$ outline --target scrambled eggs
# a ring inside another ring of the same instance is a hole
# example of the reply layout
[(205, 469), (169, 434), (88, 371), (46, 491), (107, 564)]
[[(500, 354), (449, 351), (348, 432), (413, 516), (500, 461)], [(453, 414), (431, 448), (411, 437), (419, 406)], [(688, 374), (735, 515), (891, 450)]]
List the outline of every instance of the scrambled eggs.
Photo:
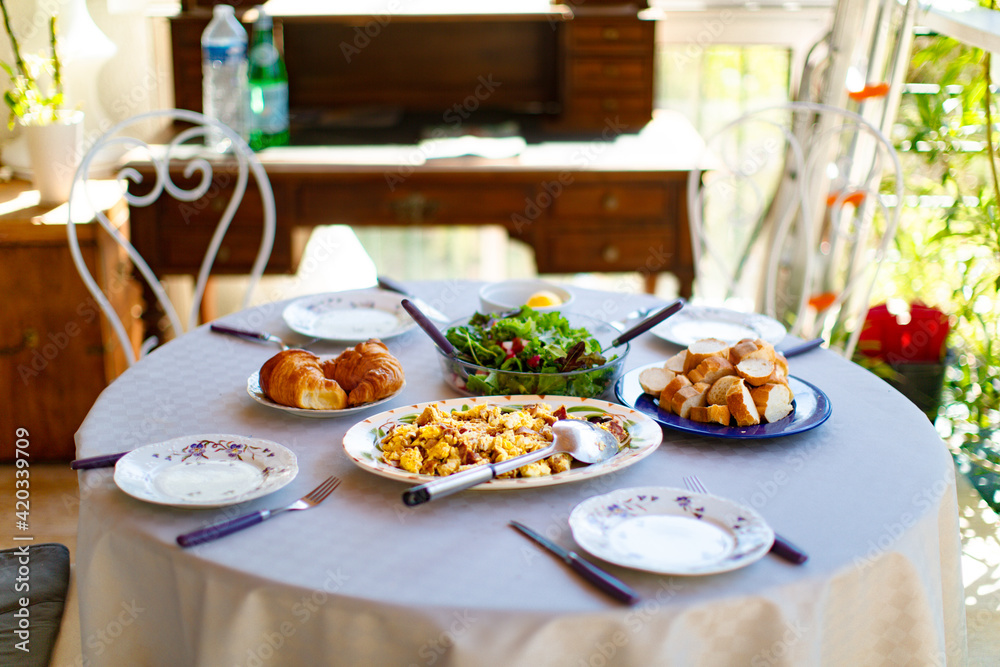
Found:
[[(561, 418), (568, 418), (563, 407), (554, 414), (548, 404), (538, 403), (515, 411), (503, 412), (499, 406), (482, 404), (463, 411), (443, 412), (435, 406), (427, 406), (412, 424), (402, 423), (393, 425), (380, 442), (384, 462), (413, 473), (446, 476), (474, 465), (501, 461), (548, 446), (553, 440), (551, 425)], [(560, 453), (505, 474), (501, 477), (530, 477), (554, 474), (569, 469), (571, 458), (568, 454)], [(615, 430), (608, 428), (620, 438)]]

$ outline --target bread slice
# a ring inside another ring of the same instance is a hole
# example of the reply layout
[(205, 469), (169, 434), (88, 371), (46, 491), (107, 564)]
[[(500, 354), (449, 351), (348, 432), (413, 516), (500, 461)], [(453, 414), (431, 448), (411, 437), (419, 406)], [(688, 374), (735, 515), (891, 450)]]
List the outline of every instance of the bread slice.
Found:
[(731, 416), (727, 405), (707, 405), (705, 406), (692, 406), (689, 413), (689, 418), (694, 421), (705, 423), (717, 423), (725, 426), (729, 425)]
[(706, 396), (709, 386), (703, 383), (687, 386), (679, 389), (673, 396), (671, 402), (671, 409), (682, 418), (689, 418), (689, 414), (692, 407), (702, 407), (706, 405)]
[(665, 363), (663, 367), (666, 370), (674, 372), (675, 374), (684, 372), (684, 364), (687, 354), (687, 350), (685, 349), (670, 357)]
[(789, 369), (787, 359), (781, 353), (777, 353), (774, 358), (775, 366), (773, 371), (768, 381), (770, 383), (776, 383), (787, 384)]
[(728, 391), (733, 384), (742, 382), (742, 378), (735, 374), (721, 377), (713, 383), (707, 395), (707, 403), (710, 405), (726, 405), (727, 401), (726, 396)]
[(758, 348), (753, 339), (743, 339), (731, 346), (728, 358), (731, 364), (735, 366), (747, 356), (757, 352)]
[(727, 405), (732, 417), (736, 422), (738, 426), (746, 426), (760, 424), (760, 416), (752, 397), (749, 388), (746, 383), (741, 381), (732, 385), (727, 393)]
[(651, 367), (640, 372), (638, 380), (644, 392), (658, 397), (665, 387), (675, 375), (675, 372), (659, 367)]
[(702, 361), (693, 369), (687, 373), (688, 377), (694, 382), (706, 382), (711, 384), (722, 377), (736, 374), (735, 368), (727, 359), (720, 356), (710, 356)]
[(788, 416), (793, 410), (793, 394), (788, 385), (784, 384), (769, 383), (752, 389), (751, 394), (754, 404), (763, 420), (770, 423), (780, 420)]
[(737, 363), (736, 368), (737, 374), (753, 386), (759, 386), (768, 382), (775, 368), (775, 361), (757, 358), (747, 358)]
[(728, 358), (729, 350), (729, 344), (719, 339), (711, 338), (699, 340), (693, 343), (688, 347), (683, 369), (684, 374), (689, 372), (704, 360), (709, 357), (716, 356)]
[(669, 381), (660, 394), (659, 403), (662, 409), (671, 410), (671, 402), (674, 395), (679, 389), (693, 384), (685, 375), (679, 374)]

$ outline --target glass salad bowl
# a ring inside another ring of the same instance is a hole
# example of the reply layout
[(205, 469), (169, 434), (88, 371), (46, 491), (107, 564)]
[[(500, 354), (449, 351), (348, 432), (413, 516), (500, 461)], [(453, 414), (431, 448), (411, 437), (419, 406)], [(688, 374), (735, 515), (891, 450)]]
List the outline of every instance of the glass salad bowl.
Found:
[(453, 357), (437, 349), (444, 377), (451, 386), (466, 395), (512, 395), (519, 394), (572, 396), (590, 398), (608, 394), (621, 374), (630, 346), (628, 342), (613, 348), (610, 343), (621, 334), (606, 322), (571, 312), (539, 312), (524, 306), (518, 313), (504, 318), (502, 314), (477, 314), (453, 322), (442, 332), (455, 349)]

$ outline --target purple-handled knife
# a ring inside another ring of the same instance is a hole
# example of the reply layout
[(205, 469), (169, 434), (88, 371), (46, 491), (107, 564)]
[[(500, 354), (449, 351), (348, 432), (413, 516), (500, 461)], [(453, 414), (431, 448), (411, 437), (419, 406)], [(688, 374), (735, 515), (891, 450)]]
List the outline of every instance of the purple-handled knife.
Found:
[(608, 594), (620, 601), (631, 605), (639, 601), (640, 597), (635, 591), (618, 579), (582, 558), (573, 551), (566, 549), (546, 538), (532, 529), (517, 521), (509, 521), (510, 525), (558, 557), (589, 582)]
[(111, 467), (115, 465), (117, 461), (130, 452), (119, 452), (116, 453), (74, 460), (70, 462), (70, 468), (78, 470), (83, 470), (104, 467)]

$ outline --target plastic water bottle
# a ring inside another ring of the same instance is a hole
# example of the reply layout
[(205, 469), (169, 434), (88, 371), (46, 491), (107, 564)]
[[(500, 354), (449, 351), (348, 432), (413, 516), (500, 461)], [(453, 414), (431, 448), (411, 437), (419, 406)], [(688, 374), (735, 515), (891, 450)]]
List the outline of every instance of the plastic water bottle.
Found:
[(252, 41), (249, 56), (249, 91), (250, 95), (249, 134), (249, 146), (256, 151), (272, 146), (288, 145), (289, 138), (288, 82), (286, 68), (274, 41), (272, 18), (266, 14), (263, 7), (257, 5), (258, 16), (253, 27)]
[[(206, 116), (217, 120), (228, 126), (246, 140), (247, 136), (246, 112), (248, 105), (247, 62), (247, 32), (235, 17), (234, 7), (228, 5), (216, 5), (213, 10), (213, 17), (202, 35), (201, 41), (203, 60), (203, 111)], [(230, 141), (218, 132), (209, 132), (205, 145), (222, 153), (230, 148)]]

